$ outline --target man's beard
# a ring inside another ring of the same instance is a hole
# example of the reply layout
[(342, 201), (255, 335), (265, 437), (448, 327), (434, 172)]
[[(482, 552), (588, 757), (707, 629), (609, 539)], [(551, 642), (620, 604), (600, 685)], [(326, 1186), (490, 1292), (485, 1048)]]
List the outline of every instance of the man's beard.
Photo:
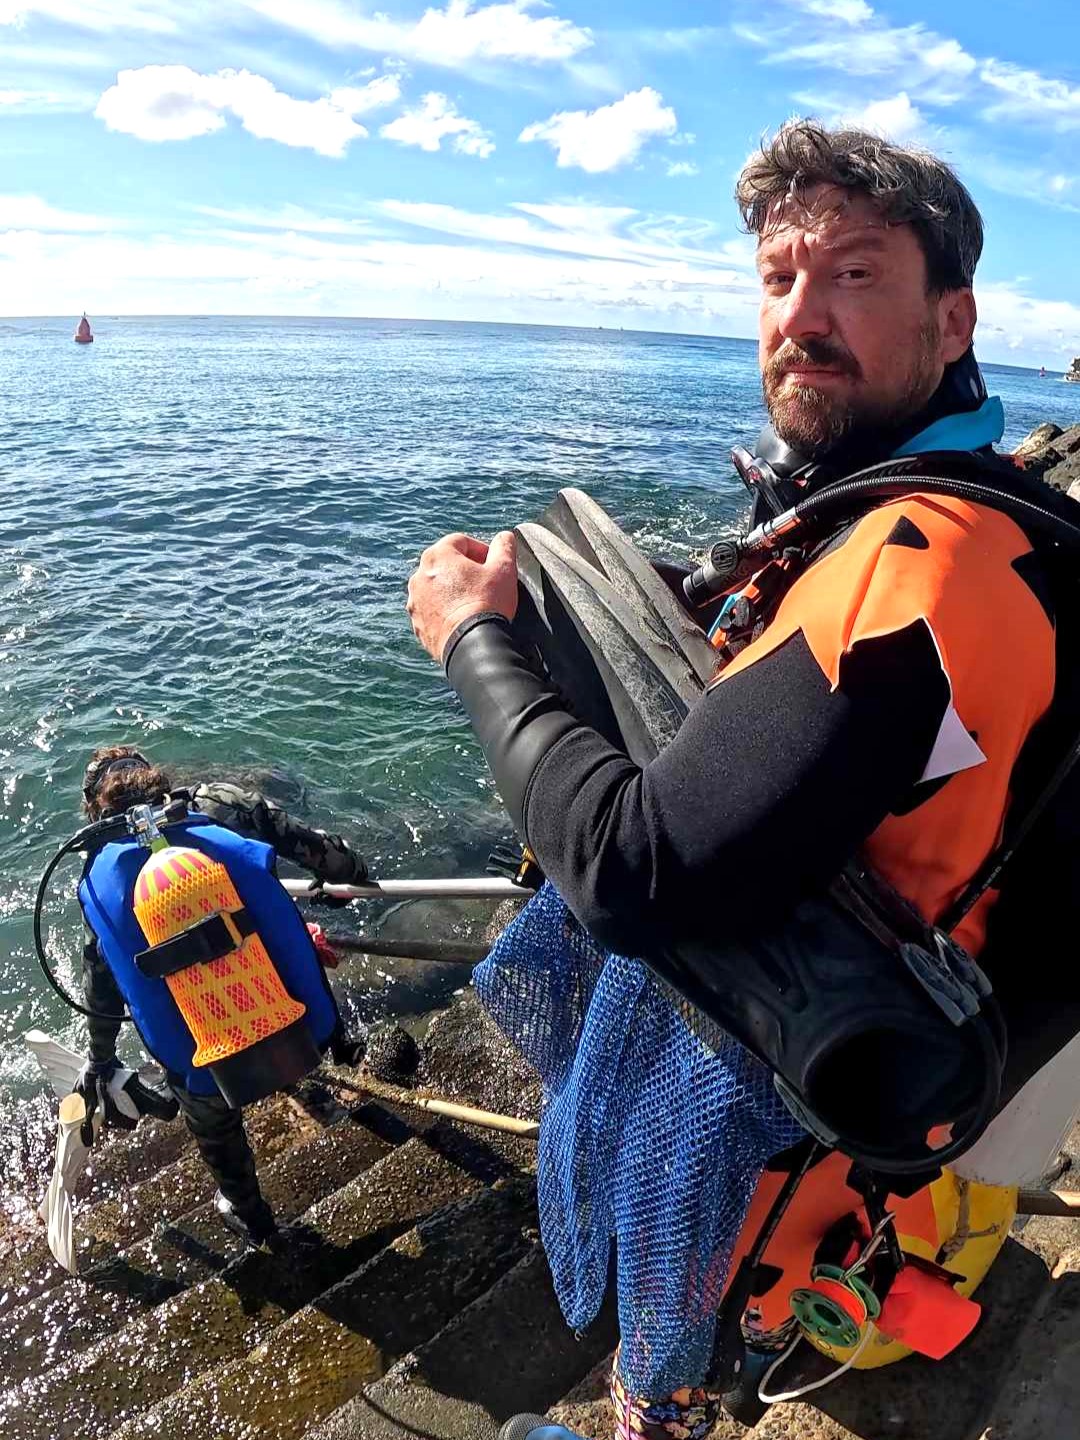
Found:
[(763, 394), (775, 432), (783, 441), (808, 459), (820, 459), (840, 445), (855, 447), (895, 430), (926, 404), (933, 392), (940, 335), (935, 318), (930, 316), (920, 329), (917, 348), (909, 374), (901, 393), (884, 399), (862, 394), (842, 398), (812, 384), (783, 385), (787, 371), (804, 366), (825, 366), (860, 381), (863, 370), (849, 350), (830, 340), (807, 340), (801, 343), (788, 342), (766, 364), (762, 373)]

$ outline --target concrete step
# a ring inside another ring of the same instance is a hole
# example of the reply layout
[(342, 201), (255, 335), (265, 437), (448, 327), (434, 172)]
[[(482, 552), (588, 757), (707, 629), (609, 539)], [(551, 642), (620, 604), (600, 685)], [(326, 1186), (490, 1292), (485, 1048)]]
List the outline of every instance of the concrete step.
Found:
[[(150, 1190), (139, 1188), (131, 1202), (149, 1207), (137, 1223), (142, 1231), (157, 1223), (158, 1233), (112, 1255), (78, 1279), (70, 1278), (9, 1313), (0, 1332), (0, 1372), (7, 1387), (46, 1370), (60, 1358), (92, 1345), (146, 1310), (221, 1271), (245, 1250), (244, 1242), (223, 1227), (210, 1200), (214, 1183), (199, 1159), (203, 1184), (178, 1183), (170, 1194), (169, 1184), (178, 1168), (177, 1183), (191, 1178), (185, 1160), (167, 1169)], [(365, 1120), (386, 1128), (389, 1117), (370, 1105), (351, 1118), (287, 1148), (278, 1145), (278, 1158), (260, 1166), (260, 1187), (282, 1223), (288, 1223), (382, 1157), (390, 1147)], [(312, 1135), (312, 1126), (290, 1129), (289, 1140)], [(184, 1209), (194, 1190), (196, 1204)], [(162, 1201), (157, 1215), (150, 1207)]]
[[(80, 1243), (80, 1268), (88, 1268), (107, 1254), (116, 1254), (152, 1231), (163, 1220), (174, 1219), (209, 1199), (214, 1191), (213, 1181), (193, 1146), (183, 1148), (178, 1158), (150, 1177), (129, 1186), (120, 1182), (109, 1198), (76, 1213), (76, 1232)], [(244, 1120), (260, 1167), (319, 1134), (321, 1126), (286, 1096), (280, 1094), (253, 1108)], [(49, 1253), (43, 1226), (28, 1244), (20, 1245), (0, 1259), (0, 1314), (70, 1279)], [(124, 1147), (121, 1165), (125, 1165), (129, 1147)]]
[(537, 1244), (511, 1271), (428, 1342), (403, 1358), (386, 1374), (309, 1432), (309, 1440), (494, 1440), (498, 1426), (512, 1414), (526, 1410), (543, 1413), (613, 1348), (616, 1337), (614, 1305), (609, 1302), (584, 1337), (575, 1337), (563, 1320), (556, 1301), (545, 1256)]
[(237, 1440), (255, 1433), (263, 1440), (299, 1440), (312, 1425), (334, 1411), (369, 1382), (380, 1378), (395, 1359), (424, 1343), (510, 1269), (530, 1249), (536, 1226), (535, 1189), (531, 1179), (507, 1180), (444, 1209), (396, 1239), (369, 1262), (279, 1325), (265, 1342), (239, 1360), (216, 1368), (115, 1432), (111, 1440)]
[(411, 1139), (305, 1213), (302, 1223), (289, 1228), (287, 1246), (279, 1253), (252, 1249), (227, 1264), (220, 1274), (178, 1294), (128, 1324), (122, 1331), (0, 1396), (0, 1435), (17, 1422), (19, 1440), (96, 1440), (187, 1384), (210, 1367), (238, 1357), (267, 1339), (280, 1322), (357, 1268), (425, 1216), (482, 1187), (493, 1175), (471, 1173), (468, 1151), (436, 1132)]

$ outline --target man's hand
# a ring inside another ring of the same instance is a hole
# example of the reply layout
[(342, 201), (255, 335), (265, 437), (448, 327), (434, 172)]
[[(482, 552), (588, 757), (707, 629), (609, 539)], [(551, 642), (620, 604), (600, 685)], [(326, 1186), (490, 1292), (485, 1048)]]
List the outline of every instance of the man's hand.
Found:
[(498, 532), (489, 545), (460, 533), (446, 536), (421, 554), (419, 565), (409, 581), (407, 609), (416, 638), (436, 662), (441, 663), (446, 642), (460, 623), (480, 612), (495, 612), (512, 620), (517, 608), (516, 538), (511, 531)]

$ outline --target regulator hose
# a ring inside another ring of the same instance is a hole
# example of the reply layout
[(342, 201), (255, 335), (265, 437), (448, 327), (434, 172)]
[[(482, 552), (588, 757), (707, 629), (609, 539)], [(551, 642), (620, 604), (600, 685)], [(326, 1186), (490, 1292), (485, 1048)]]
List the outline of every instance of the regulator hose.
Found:
[[(741, 539), (723, 540), (713, 546), (705, 562), (683, 580), (685, 599), (697, 609), (760, 569), (768, 555), (801, 542), (807, 528), (819, 528), (865, 506), (918, 494), (940, 494), (993, 508), (1071, 551), (1080, 552), (1080, 522), (1073, 522), (1048, 505), (1009, 487), (967, 477), (918, 474), (896, 470), (897, 462), (888, 462), (829, 485), (802, 500), (787, 511), (762, 523)], [(974, 468), (971, 456), (942, 451), (942, 461)]]
[(45, 948), (42, 926), (43, 909), (51, 878), (61, 861), (70, 854), (84, 849), (89, 845), (126, 832), (128, 828), (126, 817), (122, 815), (105, 818), (83, 828), (65, 842), (54, 854), (45, 868), (38, 885), (33, 918), (33, 930), (36, 955), (40, 968), (51, 987), (71, 1009), (87, 1017), (128, 1024), (132, 1018), (126, 1014), (114, 1014), (93, 1010), (77, 1002), (64, 988), (50, 966)]

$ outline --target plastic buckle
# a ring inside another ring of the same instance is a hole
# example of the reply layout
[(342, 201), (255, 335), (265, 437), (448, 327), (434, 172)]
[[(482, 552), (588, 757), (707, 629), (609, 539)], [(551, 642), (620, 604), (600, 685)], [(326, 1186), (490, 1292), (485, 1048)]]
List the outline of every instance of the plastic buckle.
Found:
[[(934, 930), (935, 954), (922, 945), (903, 941), (899, 946), (899, 954), (909, 972), (952, 1024), (959, 1026), (976, 1017), (980, 1011), (980, 999), (991, 992), (986, 977), (960, 947), (940, 931)], [(979, 979), (988, 987), (984, 992), (978, 984)]]

